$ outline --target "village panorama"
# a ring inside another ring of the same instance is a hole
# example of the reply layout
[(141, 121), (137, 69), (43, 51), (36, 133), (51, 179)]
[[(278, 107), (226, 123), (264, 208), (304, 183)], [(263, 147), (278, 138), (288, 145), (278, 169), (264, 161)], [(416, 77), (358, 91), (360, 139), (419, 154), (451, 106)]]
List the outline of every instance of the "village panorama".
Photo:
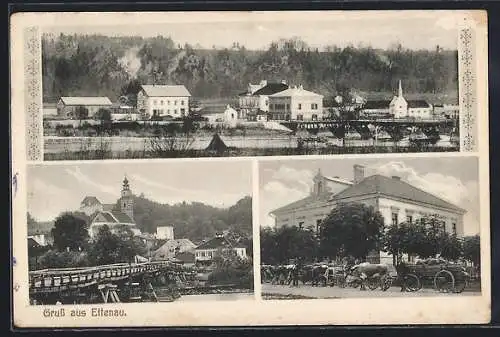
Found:
[[(117, 184), (115, 197), (103, 200), (82, 190), (77, 193), (81, 199), (80, 206), (75, 209), (62, 210), (52, 221), (40, 221), (28, 210), (29, 293), (31, 305), (112, 303), (125, 302), (155, 302), (229, 300), (253, 299), (252, 200), (250, 196), (244, 196), (228, 207), (216, 207), (198, 201), (182, 202), (172, 204), (160, 203), (134, 191), (135, 179), (124, 176), (121, 185)], [(43, 203), (43, 192), (33, 186), (31, 208), (36, 209), (39, 202)], [(63, 169), (61, 176), (68, 175)]]
[(425, 50), (414, 50), (397, 43), (386, 49), (350, 46), (342, 48), (325, 43), (324, 48), (312, 47), (299, 38), (279, 39), (262, 50), (250, 50), (238, 41), (229, 48), (208, 48), (197, 45), (179, 44), (168, 36), (146, 37), (117, 37), (98, 35), (45, 33), (42, 41), (44, 160), (52, 160), (248, 156), (397, 152), (449, 152), (459, 150), (458, 61), (457, 50), (431, 45)]

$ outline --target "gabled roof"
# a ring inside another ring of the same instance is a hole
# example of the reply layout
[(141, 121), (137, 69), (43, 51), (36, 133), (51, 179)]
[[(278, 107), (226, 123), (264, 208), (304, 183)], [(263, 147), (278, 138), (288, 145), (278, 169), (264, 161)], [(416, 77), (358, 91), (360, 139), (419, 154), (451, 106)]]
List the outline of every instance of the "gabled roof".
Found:
[(339, 201), (343, 199), (368, 195), (376, 194), (399, 199), (406, 201), (420, 203), (453, 211), (464, 213), (465, 210), (453, 204), (415, 187), (406, 182), (405, 182), (398, 178), (391, 178), (380, 175), (373, 175), (364, 179), (360, 182), (340, 192), (332, 197), (332, 200)]
[(283, 83), (268, 83), (267, 85), (258, 90), (253, 93), (253, 96), (268, 95), (272, 95), (279, 92), (286, 90), (290, 87), (289, 86)]
[(191, 96), (191, 95), (184, 85), (143, 85), (141, 86), (147, 96), (156, 97), (187, 97)]
[(234, 247), (233, 243), (232, 243), (224, 237), (220, 236), (218, 236), (202, 244), (195, 249), (209, 249), (228, 248), (232, 248)]
[(285, 90), (278, 92), (274, 94), (270, 95), (270, 97), (283, 97), (300, 96), (304, 96), (309, 97), (314, 96), (323, 97), (323, 95), (318, 94), (311, 91), (306, 90), (300, 87), (292, 87), (294, 88), (289, 88)]
[(315, 204), (321, 204), (327, 202), (331, 198), (331, 194), (322, 194), (318, 195), (310, 195), (304, 198), (274, 210), (269, 213), (271, 214), (278, 213), (286, 211), (289, 211), (302, 208), (308, 206), (306, 207), (311, 207)]
[(85, 206), (89, 206), (97, 204), (100, 204), (100, 201), (94, 196), (87, 196), (82, 200), (81, 205)]
[(408, 108), (429, 108), (430, 106), (430, 105), (427, 101), (423, 100), (408, 100)]
[(97, 214), (93, 221), (94, 223), (95, 218), (99, 216), (103, 216), (105, 218), (106, 222), (115, 223), (120, 223), (135, 224), (135, 221), (127, 215), (127, 214), (120, 211), (102, 211)]
[(35, 248), (41, 247), (41, 245), (33, 238), (28, 237), (27, 241), (28, 247)]
[(112, 103), (108, 97), (85, 97), (81, 96), (83, 97), (61, 97), (61, 101), (66, 105), (84, 105), (82, 106), (89, 105), (107, 105), (111, 106), (113, 104)]
[(103, 207), (103, 211), (112, 211), (114, 209), (115, 205), (116, 204), (104, 204), (102, 205)]
[(389, 106), (391, 101), (387, 100), (368, 100), (363, 106), (362, 108), (365, 109), (389, 109)]

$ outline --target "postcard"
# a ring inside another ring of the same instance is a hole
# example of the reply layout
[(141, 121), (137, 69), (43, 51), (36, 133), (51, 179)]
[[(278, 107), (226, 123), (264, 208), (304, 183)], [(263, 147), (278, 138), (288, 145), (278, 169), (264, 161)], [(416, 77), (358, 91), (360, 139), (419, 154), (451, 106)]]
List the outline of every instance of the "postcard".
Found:
[(52, 328), (313, 325), (448, 324), (488, 323), (490, 319), (490, 260), (487, 20), (485, 11), (451, 10), (376, 11), (182, 12), (19, 13), (11, 17), (12, 271), (13, 323), (16, 328), (41, 327)]

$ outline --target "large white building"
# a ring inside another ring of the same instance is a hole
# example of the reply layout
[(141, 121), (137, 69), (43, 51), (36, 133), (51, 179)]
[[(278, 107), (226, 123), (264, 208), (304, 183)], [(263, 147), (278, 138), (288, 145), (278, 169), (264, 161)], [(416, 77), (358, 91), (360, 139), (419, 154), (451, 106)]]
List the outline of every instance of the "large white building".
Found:
[(188, 115), (189, 111), (189, 99), (191, 95), (184, 85), (142, 85), (137, 97), (137, 109), (142, 115), (152, 117), (167, 117), (178, 118)]
[(174, 227), (172, 226), (158, 226), (156, 229), (156, 238), (162, 240), (170, 240), (174, 239)]
[(424, 100), (412, 100), (408, 101), (404, 98), (402, 86), (401, 81), (399, 81), (398, 91), (398, 95), (393, 97), (389, 105), (389, 112), (396, 118), (404, 118), (427, 119), (431, 119), (433, 116), (433, 109), (432, 105), (428, 103)]
[[(436, 196), (417, 188), (395, 176), (389, 177), (377, 174), (365, 177), (365, 167), (358, 165), (354, 165), (354, 179), (350, 181), (336, 177), (327, 177), (320, 172), (313, 178), (313, 188), (309, 196), (297, 201), (272, 211), (270, 215), (274, 217), (276, 227), (287, 226), (294, 226), (311, 229), (319, 233), (322, 220), (338, 205), (344, 203), (361, 203), (375, 208), (383, 216), (385, 225), (398, 224), (404, 222), (413, 222), (421, 217), (433, 215), (441, 219), (444, 230), (455, 233), (460, 236), (464, 233), (463, 217), (466, 211), (459, 207)], [(371, 259), (385, 263), (392, 263), (392, 256), (383, 252), (375, 252)]]
[(324, 116), (323, 105), (323, 95), (318, 94), (304, 89), (302, 85), (299, 85), (276, 93), (269, 96), (269, 113), (272, 120), (296, 120), (311, 121), (322, 120)]
[(212, 261), (217, 255), (219, 251), (233, 251), (236, 255), (242, 259), (247, 259), (246, 248), (237, 244), (233, 243), (229, 240), (221, 233), (219, 233), (212, 239), (198, 246), (195, 250), (195, 258), (196, 262), (207, 264), (211, 263)]
[(87, 118), (93, 118), (100, 109), (109, 109), (112, 107), (112, 103), (108, 97), (61, 97), (56, 105), (57, 115), (61, 118), (71, 118), (75, 119), (79, 118), (78, 114), (77, 109), (81, 108), (85, 108), (87, 112)]

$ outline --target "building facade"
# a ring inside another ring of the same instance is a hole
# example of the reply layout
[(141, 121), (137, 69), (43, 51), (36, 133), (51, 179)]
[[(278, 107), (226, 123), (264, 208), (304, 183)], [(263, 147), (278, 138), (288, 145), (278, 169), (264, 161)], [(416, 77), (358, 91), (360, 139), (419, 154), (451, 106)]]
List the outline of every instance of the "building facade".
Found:
[[(443, 230), (462, 236), (464, 232), (463, 217), (466, 211), (459, 207), (429, 193), (415, 187), (397, 177), (388, 177), (380, 175), (372, 175), (365, 178), (364, 167), (355, 164), (354, 169), (354, 177), (352, 181), (342, 180), (338, 178), (331, 178), (323, 176), (320, 171), (314, 178), (311, 194), (305, 198), (272, 211), (270, 215), (275, 218), (275, 227), (288, 226), (295, 226), (320, 232), (322, 220), (339, 204), (359, 203), (369, 206), (373, 206), (375, 210), (380, 212), (384, 220), (385, 226), (407, 222), (412, 223), (425, 216), (434, 216), (442, 221)], [(384, 252), (375, 252), (373, 259), (382, 263), (392, 263), (392, 256)]]
[(158, 260), (171, 259), (175, 257), (179, 254), (188, 252), (194, 254), (194, 250), (196, 249), (196, 245), (188, 239), (171, 239), (164, 243), (161, 247), (156, 250), (153, 254), (154, 259)]
[(398, 91), (398, 95), (394, 96), (389, 106), (389, 112), (396, 118), (428, 119), (433, 118), (433, 110), (432, 105), (424, 100), (412, 100), (408, 101), (404, 98), (402, 86), (401, 81), (399, 81)]
[(189, 99), (191, 95), (184, 85), (142, 85), (137, 97), (137, 109), (141, 115), (151, 118), (155, 117), (167, 117), (178, 118), (186, 116), (189, 114)]
[(323, 95), (318, 94), (304, 89), (302, 85), (299, 85), (282, 91), (269, 96), (269, 113), (271, 120), (288, 120), (311, 121), (317, 121), (322, 120), (324, 116), (323, 103)]
[(158, 226), (156, 229), (156, 238), (162, 240), (173, 240), (174, 238), (174, 227), (172, 226)]
[(142, 234), (135, 222), (133, 209), (134, 205), (134, 197), (130, 187), (128, 179), (125, 176), (123, 182), (120, 199), (118, 201), (118, 210), (106, 210), (98, 211), (92, 220), (89, 229), (89, 236), (92, 238), (96, 236), (100, 228), (107, 224), (111, 231), (115, 233), (121, 230), (126, 229), (130, 230), (135, 235)]
[(88, 113), (87, 118), (94, 118), (97, 112), (101, 109), (109, 109), (112, 107), (112, 103), (108, 97), (61, 97), (56, 105), (58, 117), (63, 118), (70, 118), (75, 119), (79, 118), (78, 114), (77, 112), (79, 108), (85, 108)]

